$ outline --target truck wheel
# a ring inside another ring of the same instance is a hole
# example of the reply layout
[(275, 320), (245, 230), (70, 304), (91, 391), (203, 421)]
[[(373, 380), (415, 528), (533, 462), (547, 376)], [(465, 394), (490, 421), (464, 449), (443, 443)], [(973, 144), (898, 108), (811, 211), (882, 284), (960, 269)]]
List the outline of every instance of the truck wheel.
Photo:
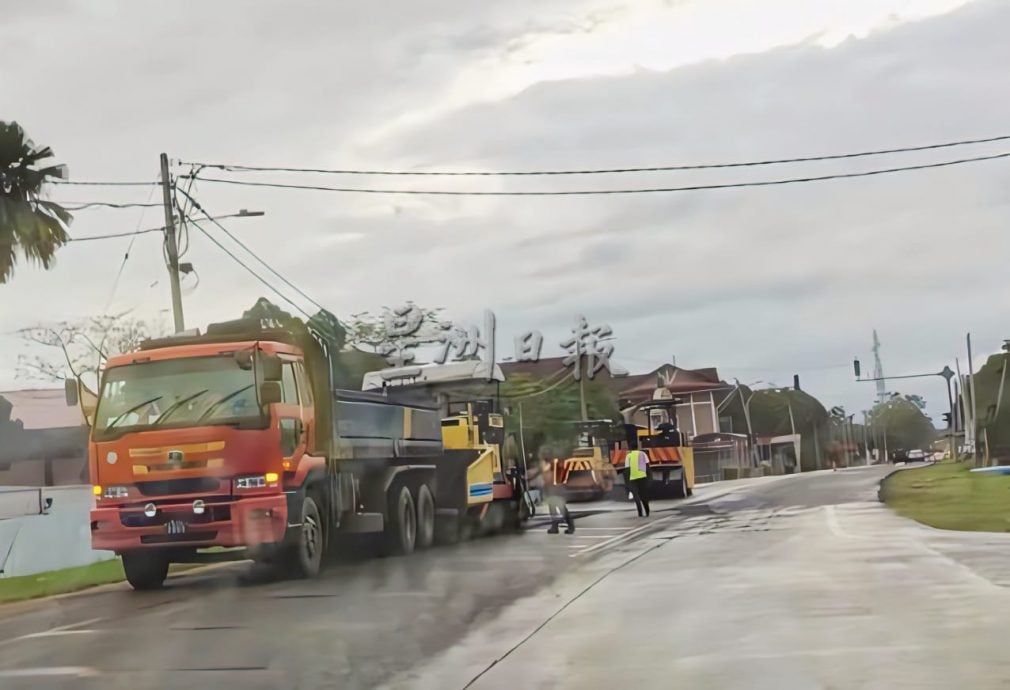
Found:
[(136, 551), (122, 553), (122, 561), (126, 579), (135, 590), (151, 590), (161, 588), (167, 576), (169, 565), (169, 561), (166, 555), (155, 551)]
[(391, 555), (409, 555), (414, 551), (417, 534), (417, 513), (413, 497), (408, 487), (403, 484), (396, 484), (390, 492), (388, 514), (385, 537), (386, 541), (386, 552)]
[(418, 548), (428, 548), (433, 544), (435, 536), (435, 503), (428, 485), (423, 484), (418, 488), (417, 497), (417, 517), (416, 540)]
[(321, 568), (325, 547), (325, 532), (319, 508), (314, 495), (308, 494), (303, 498), (301, 520), (302, 526), (297, 541), (292, 547), (292, 551), (289, 556), (289, 565), (293, 575), (297, 577), (310, 578), (317, 576)]

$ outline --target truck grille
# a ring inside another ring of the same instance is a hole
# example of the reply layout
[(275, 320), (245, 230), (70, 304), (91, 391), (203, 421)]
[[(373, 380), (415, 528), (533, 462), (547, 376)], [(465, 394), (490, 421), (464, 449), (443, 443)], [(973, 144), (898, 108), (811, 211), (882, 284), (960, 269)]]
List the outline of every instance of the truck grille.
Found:
[(198, 477), (191, 478), (138, 482), (136, 486), (144, 496), (161, 496), (182, 494), (208, 493), (218, 491), (221, 481), (214, 477)]

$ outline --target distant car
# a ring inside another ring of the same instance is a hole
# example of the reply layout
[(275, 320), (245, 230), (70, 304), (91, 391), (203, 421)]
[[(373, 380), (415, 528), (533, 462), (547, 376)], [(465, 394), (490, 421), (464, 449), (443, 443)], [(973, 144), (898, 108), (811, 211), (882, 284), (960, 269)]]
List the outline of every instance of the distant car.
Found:
[(909, 452), (904, 449), (896, 449), (891, 452), (891, 457), (890, 458), (893, 463), (904, 462), (908, 461)]
[(923, 450), (919, 449), (915, 449), (909, 451), (905, 460), (907, 462), (923, 462), (927, 460), (927, 454)]

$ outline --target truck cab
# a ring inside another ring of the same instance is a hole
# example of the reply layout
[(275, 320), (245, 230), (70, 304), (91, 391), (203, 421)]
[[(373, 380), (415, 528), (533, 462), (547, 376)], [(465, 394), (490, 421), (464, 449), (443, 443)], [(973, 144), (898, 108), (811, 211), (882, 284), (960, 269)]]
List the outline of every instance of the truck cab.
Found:
[[(184, 560), (202, 546), (249, 546), (283, 543), (287, 532), (291, 506), (285, 490), (302, 482), (311, 468), (323, 465), (323, 457), (311, 457), (317, 434), (313, 392), (308, 380), (303, 353), (295, 345), (277, 341), (186, 342), (170, 340), (148, 343), (140, 351), (111, 358), (102, 378), (89, 445), (89, 468), (97, 505), (91, 515), (92, 547), (122, 554), (127, 574), (140, 582), (155, 579), (171, 560)], [(148, 548), (169, 547), (155, 558)]]

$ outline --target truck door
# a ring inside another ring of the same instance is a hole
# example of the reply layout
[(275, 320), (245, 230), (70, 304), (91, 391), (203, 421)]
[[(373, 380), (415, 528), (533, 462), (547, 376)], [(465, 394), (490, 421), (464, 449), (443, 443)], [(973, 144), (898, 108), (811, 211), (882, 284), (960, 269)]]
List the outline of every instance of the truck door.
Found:
[(285, 469), (294, 468), (297, 464), (297, 459), (305, 452), (307, 437), (306, 421), (304, 417), (304, 409), (300, 402), (299, 395), (298, 376), (296, 372), (296, 365), (300, 363), (293, 359), (282, 357), (282, 402), (276, 406), (281, 439), (281, 446)]
[(301, 416), (303, 427), (306, 431), (304, 441), (307, 448), (316, 448), (316, 436), (314, 402), (312, 390), (303, 360), (295, 361), (296, 382), (301, 409)]

